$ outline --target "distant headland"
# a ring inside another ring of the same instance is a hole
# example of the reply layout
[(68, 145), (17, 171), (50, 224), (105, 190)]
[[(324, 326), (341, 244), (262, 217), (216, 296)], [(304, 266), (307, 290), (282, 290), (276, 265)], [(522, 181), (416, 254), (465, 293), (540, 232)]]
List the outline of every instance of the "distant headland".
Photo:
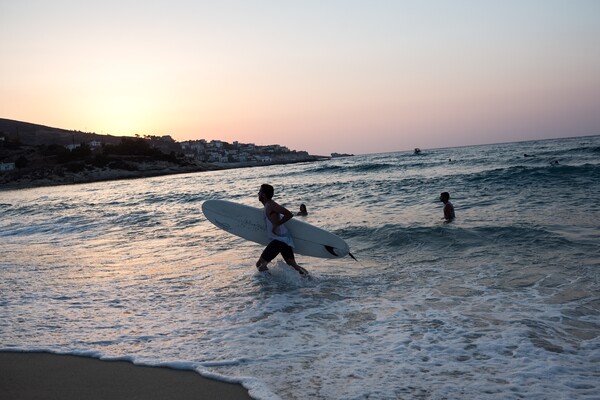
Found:
[(207, 141), (203, 139), (190, 141), (178, 142), (170, 136), (154, 136), (150, 135), (132, 137), (107, 135), (56, 128), (30, 123), (0, 118), (0, 190), (135, 178), (245, 167), (249, 167), (325, 160), (331, 157), (311, 155), (305, 151), (291, 150), (280, 144), (261, 146), (236, 142), (230, 143), (218, 140)]
[(333, 152), (335, 153), (331, 153), (331, 157), (334, 158), (349, 157), (353, 157), (354, 155), (355, 154), (341, 153), (337, 153)]

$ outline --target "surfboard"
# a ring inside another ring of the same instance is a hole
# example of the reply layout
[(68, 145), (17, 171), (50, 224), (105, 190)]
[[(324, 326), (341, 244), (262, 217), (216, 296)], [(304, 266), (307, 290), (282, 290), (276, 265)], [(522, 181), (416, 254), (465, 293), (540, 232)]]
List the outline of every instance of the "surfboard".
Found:
[[(202, 210), (207, 219), (217, 227), (232, 234), (265, 246), (271, 241), (267, 236), (263, 209), (249, 206), (225, 200), (207, 200), (202, 205)], [(298, 254), (321, 258), (342, 258), (349, 254), (349, 248), (346, 242), (338, 236), (308, 223), (293, 218), (284, 224), (290, 233), (294, 242), (294, 252)]]

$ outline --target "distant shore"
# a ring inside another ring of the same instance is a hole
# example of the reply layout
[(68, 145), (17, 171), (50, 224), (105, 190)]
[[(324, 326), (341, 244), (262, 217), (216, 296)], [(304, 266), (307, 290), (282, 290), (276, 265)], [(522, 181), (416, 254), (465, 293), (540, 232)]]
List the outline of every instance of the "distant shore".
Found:
[(0, 352), (0, 398), (29, 400), (38, 399), (58, 399), (65, 400), (86, 399), (90, 400), (110, 399), (121, 400), (138, 398), (151, 400), (156, 399), (190, 400), (195, 399), (219, 399), (228, 400), (251, 399), (247, 391), (241, 385), (223, 382), (205, 378), (193, 371), (177, 370), (161, 367), (138, 366), (126, 361), (104, 361), (91, 358), (69, 355), (59, 355), (47, 353)]
[(219, 170), (329, 160), (329, 156), (310, 155), (307, 151), (291, 150), (281, 145), (261, 145), (200, 140), (179, 143), (168, 135), (163, 136), (125, 137), (73, 131), (25, 122), (0, 118), (0, 191), (52, 186), (141, 178)]
[(145, 178), (159, 176), (209, 171), (223, 169), (216, 167), (211, 168), (194, 166), (188, 166), (184, 167), (171, 165), (158, 165), (158, 163), (154, 163), (142, 169), (134, 170), (108, 169), (99, 169), (87, 170), (79, 172), (64, 172), (57, 175), (50, 170), (46, 173), (16, 175), (0, 183), (0, 191), (24, 189), (51, 186), (90, 183), (117, 180)]
[[(10, 173), (0, 173), (0, 192), (4, 191), (64, 185), (80, 184), (118, 180), (135, 179), (181, 174), (214, 171), (230, 169), (257, 167), (273, 165), (288, 164), (293, 162), (285, 162), (265, 164), (247, 163), (231, 163), (211, 164), (207, 163), (181, 166), (166, 162), (139, 163), (135, 170), (97, 168), (76, 172), (61, 171), (55, 174), (51, 168), (42, 171), (23, 173), (17, 171)], [(330, 158), (316, 156), (312, 159), (294, 162), (311, 162), (329, 159)]]

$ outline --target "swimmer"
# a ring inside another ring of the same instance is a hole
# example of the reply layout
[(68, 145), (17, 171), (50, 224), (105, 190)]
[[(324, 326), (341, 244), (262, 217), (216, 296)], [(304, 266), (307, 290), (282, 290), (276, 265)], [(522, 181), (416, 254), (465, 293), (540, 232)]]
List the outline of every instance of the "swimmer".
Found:
[(295, 215), (300, 216), (307, 216), (308, 214), (307, 209), (305, 204), (301, 204), (300, 207), (300, 211)]
[(443, 210), (444, 214), (444, 218), (447, 223), (452, 221), (455, 217), (455, 213), (454, 208), (452, 204), (449, 200), (450, 196), (448, 192), (444, 192), (440, 194), (440, 199), (444, 204), (444, 208)]

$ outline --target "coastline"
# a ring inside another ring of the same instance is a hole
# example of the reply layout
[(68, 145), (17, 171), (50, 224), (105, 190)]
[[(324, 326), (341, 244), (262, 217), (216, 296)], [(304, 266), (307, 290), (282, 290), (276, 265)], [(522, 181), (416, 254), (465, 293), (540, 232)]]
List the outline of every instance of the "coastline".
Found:
[(91, 183), (119, 180), (146, 178), (162, 176), (234, 169), (259, 167), (275, 165), (322, 161), (330, 158), (322, 156), (315, 156), (311, 159), (283, 162), (274, 162), (266, 164), (244, 163), (233, 163), (197, 164), (181, 166), (166, 162), (138, 163), (135, 170), (96, 168), (79, 172), (73, 172), (61, 171), (61, 173), (55, 173), (50, 169), (36, 175), (29, 173), (7, 179), (0, 174), (0, 192), (6, 191), (54, 186)]
[(129, 399), (138, 398), (152, 400), (157, 399), (189, 400), (194, 399), (220, 399), (225, 400), (252, 399), (246, 390), (239, 384), (223, 382), (206, 378), (191, 370), (177, 370), (165, 367), (138, 366), (126, 361), (108, 361), (82, 356), (57, 354), (38, 352), (18, 352), (0, 351), (0, 398), (29, 400), (42, 398), (50, 400), (55, 399), (71, 400), (80, 399), (96, 400), (105, 399)]
[(191, 167), (163, 166), (152, 165), (142, 169), (133, 170), (107, 169), (94, 169), (90, 171), (74, 172), (66, 172), (59, 174), (52, 173), (52, 172), (38, 176), (25, 175), (21, 177), (17, 177), (0, 183), (0, 192), (5, 191), (64, 185), (81, 184), (108, 181), (145, 178), (169, 175), (203, 172), (224, 169), (217, 167), (199, 167), (195, 166)]

